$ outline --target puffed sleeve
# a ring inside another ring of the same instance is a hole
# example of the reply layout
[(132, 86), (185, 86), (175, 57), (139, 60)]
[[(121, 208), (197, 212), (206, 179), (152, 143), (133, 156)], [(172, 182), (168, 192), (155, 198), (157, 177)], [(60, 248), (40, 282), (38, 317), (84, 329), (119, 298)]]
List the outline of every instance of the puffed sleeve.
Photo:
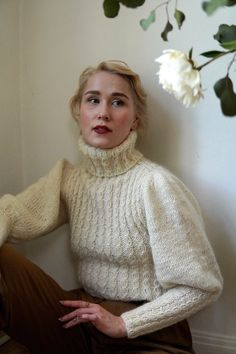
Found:
[(59, 160), (46, 176), (41, 178), (34, 184), (21, 193), (15, 196), (7, 194), (0, 199), (0, 246), (7, 240), (25, 240), (44, 235), (50, 232), (61, 225), (67, 222), (67, 217), (63, 201), (61, 197), (61, 189), (63, 181), (63, 173), (67, 162), (64, 160)]
[(163, 293), (157, 298), (141, 306), (122, 315), (130, 338), (139, 336), (171, 325), (189, 317), (218, 298), (222, 290), (222, 277), (214, 253), (206, 235), (203, 222), (198, 204), (192, 194), (180, 180), (164, 169), (150, 178), (144, 189), (144, 199), (146, 219), (156, 276)]

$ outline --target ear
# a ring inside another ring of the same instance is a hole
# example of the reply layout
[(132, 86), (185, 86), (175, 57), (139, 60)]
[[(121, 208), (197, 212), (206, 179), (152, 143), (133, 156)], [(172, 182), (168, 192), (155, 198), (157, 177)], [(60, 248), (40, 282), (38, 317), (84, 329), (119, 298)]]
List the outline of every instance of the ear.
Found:
[(132, 124), (131, 129), (131, 131), (136, 130), (138, 128), (138, 124), (139, 122), (138, 117), (136, 117)]

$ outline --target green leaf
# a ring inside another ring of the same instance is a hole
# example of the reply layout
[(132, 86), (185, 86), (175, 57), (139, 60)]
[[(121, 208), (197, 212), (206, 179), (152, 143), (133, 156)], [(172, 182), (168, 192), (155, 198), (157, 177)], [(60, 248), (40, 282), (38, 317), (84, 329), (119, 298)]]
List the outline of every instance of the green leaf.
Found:
[(130, 8), (136, 8), (142, 6), (145, 2), (145, 0), (117, 0), (121, 3), (126, 6)]
[(220, 100), (221, 104), (221, 108), (224, 115), (229, 116), (236, 116), (236, 94), (233, 90), (233, 84), (231, 80), (227, 75), (226, 77), (219, 80), (215, 83), (214, 88), (216, 95)]
[(143, 30), (147, 30), (150, 25), (155, 22), (156, 18), (155, 14), (155, 10), (154, 10), (152, 11), (151, 11), (148, 18), (146, 19), (144, 19), (140, 20), (140, 24), (143, 29)]
[[(214, 86), (214, 90), (217, 97), (220, 98), (223, 92), (226, 88), (228, 79), (228, 77), (224, 77), (226, 78), (223, 78), (217, 81)], [(229, 83), (230, 85), (230, 82)]]
[(164, 41), (168, 41), (168, 38), (167, 38), (169, 31), (170, 33), (173, 29), (173, 28), (172, 24), (168, 21), (162, 33), (161, 32), (161, 36), (163, 40)]
[(227, 90), (225, 90), (222, 95), (221, 98), (221, 108), (224, 115), (229, 116), (236, 116), (236, 95), (233, 91)]
[(220, 44), (223, 48), (231, 50), (232, 49), (236, 49), (236, 25), (232, 25), (230, 26), (225, 24), (221, 24), (218, 29), (218, 32), (214, 35), (214, 39), (216, 39)]
[(212, 0), (208, 1), (205, 1), (202, 3), (202, 7), (205, 12), (209, 15), (213, 14), (219, 7), (228, 6), (232, 6), (236, 4), (236, 0)]
[(228, 53), (224, 51), (220, 51), (212, 50), (214, 51), (209, 51), (201, 53), (200, 55), (201, 55), (208, 58), (218, 58), (216, 57), (223, 55), (221, 54)]
[(190, 60), (192, 59), (193, 47), (192, 47), (189, 52), (188, 56)]
[(181, 29), (183, 23), (185, 19), (185, 14), (179, 10), (177, 9), (175, 9), (174, 17), (175, 17), (177, 24), (179, 29)]
[(234, 41), (222, 43), (222, 44), (221, 46), (226, 49), (231, 50), (236, 50), (236, 40), (234, 40)]
[(120, 5), (118, 1), (116, 0), (104, 0), (103, 3), (103, 7), (105, 16), (109, 18), (113, 18), (117, 16), (119, 12), (120, 8)]

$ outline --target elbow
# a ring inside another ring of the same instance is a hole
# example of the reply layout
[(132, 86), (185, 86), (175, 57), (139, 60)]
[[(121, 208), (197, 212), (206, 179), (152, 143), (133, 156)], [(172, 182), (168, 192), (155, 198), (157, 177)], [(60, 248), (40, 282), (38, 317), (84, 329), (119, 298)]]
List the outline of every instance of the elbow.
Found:
[(221, 295), (223, 290), (223, 279), (221, 275), (218, 276), (218, 277), (213, 280), (206, 288), (202, 289), (203, 293), (204, 293), (207, 300), (207, 304), (209, 304), (218, 300), (218, 299)]
[(223, 279), (222, 279), (220, 280), (219, 280), (217, 284), (211, 289), (210, 293), (212, 297), (213, 301), (215, 301), (221, 296), (223, 289)]
[(212, 280), (211, 292), (217, 299), (220, 296), (223, 290), (223, 283), (224, 283), (222, 275), (219, 269), (218, 268), (218, 272), (216, 272), (214, 278)]
[(220, 273), (221, 272), (217, 273), (206, 276), (204, 278), (198, 279), (200, 280), (194, 284), (189, 290), (192, 289), (192, 297), (194, 305), (193, 307), (195, 307), (199, 309), (203, 308), (218, 300), (218, 299), (222, 293), (223, 289), (223, 279)]

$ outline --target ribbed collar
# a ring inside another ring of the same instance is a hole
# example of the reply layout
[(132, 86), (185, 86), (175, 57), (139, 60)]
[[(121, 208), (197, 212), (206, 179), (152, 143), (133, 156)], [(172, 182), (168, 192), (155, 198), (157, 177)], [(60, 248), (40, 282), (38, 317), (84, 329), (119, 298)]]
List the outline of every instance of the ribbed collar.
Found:
[(99, 177), (110, 177), (119, 175), (126, 172), (130, 169), (142, 158), (142, 154), (137, 150), (135, 149), (135, 145), (137, 138), (137, 133), (134, 131), (129, 134), (127, 139), (120, 145), (114, 148), (108, 149), (102, 149), (93, 147), (85, 143), (82, 137), (80, 135), (79, 142), (79, 149), (82, 154), (82, 159), (81, 163), (86, 170), (93, 175)]

